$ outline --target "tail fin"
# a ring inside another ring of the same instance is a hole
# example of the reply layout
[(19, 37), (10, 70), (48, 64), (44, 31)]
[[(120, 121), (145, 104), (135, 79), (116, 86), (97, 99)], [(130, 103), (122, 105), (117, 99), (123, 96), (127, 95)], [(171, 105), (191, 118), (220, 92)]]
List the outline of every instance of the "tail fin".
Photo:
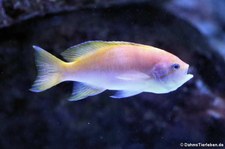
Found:
[(34, 92), (40, 92), (50, 88), (56, 85), (62, 81), (61, 73), (62, 65), (64, 62), (54, 56), (43, 49), (37, 46), (33, 46), (33, 47), (35, 50), (35, 54), (36, 64), (38, 71), (38, 75), (35, 81), (30, 90)]

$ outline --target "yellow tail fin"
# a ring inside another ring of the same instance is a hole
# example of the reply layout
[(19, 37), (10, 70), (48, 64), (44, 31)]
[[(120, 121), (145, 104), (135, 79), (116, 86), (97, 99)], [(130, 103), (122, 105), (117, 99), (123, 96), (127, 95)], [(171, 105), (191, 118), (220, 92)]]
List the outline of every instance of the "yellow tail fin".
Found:
[(38, 70), (38, 74), (37, 78), (32, 86), (32, 87), (30, 90), (34, 92), (40, 92), (50, 88), (56, 85), (62, 81), (61, 73), (62, 71), (62, 65), (64, 62), (54, 56), (43, 49), (37, 46), (33, 46), (34, 50), (35, 48), (35, 53), (36, 65)]

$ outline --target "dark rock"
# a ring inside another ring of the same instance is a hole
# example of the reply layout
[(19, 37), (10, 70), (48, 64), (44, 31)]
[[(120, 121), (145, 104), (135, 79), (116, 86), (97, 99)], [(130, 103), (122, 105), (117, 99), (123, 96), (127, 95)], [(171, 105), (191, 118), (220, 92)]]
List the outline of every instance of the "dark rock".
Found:
[(154, 5), (161, 5), (165, 2), (170, 0), (159, 0), (156, 2), (153, 0), (35, 0), (31, 1), (27, 0), (0, 0), (0, 28), (9, 26), (22, 21), (39, 16), (43, 16), (47, 14), (53, 14), (61, 12), (77, 10), (77, 9), (86, 8), (105, 8), (109, 7), (113, 5), (121, 5), (129, 3), (137, 3), (146, 2), (150, 3)]

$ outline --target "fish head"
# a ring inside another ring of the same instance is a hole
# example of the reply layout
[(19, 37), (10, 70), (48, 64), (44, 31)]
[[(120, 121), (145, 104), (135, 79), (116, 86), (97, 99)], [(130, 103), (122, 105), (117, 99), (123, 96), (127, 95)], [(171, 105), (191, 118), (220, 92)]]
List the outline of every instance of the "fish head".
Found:
[(172, 56), (172, 58), (168, 58), (162, 59), (154, 65), (152, 71), (152, 75), (154, 80), (154, 84), (159, 88), (159, 93), (165, 93), (170, 92), (175, 90), (193, 77), (193, 75), (188, 73), (189, 67), (189, 65), (181, 60), (177, 57), (176, 56)]

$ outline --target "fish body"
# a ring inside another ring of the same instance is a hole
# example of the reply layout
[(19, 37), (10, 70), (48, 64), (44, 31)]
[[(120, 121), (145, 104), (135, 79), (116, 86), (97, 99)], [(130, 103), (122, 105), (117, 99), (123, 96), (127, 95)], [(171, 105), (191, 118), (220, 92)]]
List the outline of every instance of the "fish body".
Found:
[(61, 82), (68, 81), (73, 81), (78, 82), (74, 84), (73, 94), (69, 100), (78, 100), (101, 93), (106, 90), (117, 90), (117, 93), (110, 97), (117, 98), (123, 98), (132, 96), (142, 92), (163, 93), (167, 93), (175, 90), (187, 81), (193, 77), (193, 75), (187, 73), (189, 65), (184, 62), (174, 55), (163, 50), (150, 46), (127, 42), (114, 42), (94, 41), (90, 41), (71, 47), (61, 54), (69, 62), (64, 62), (60, 60), (44, 50), (36, 46), (33, 47), (36, 51), (36, 62), (38, 69), (38, 77), (31, 89), (32, 91), (37, 92), (43, 91)]

